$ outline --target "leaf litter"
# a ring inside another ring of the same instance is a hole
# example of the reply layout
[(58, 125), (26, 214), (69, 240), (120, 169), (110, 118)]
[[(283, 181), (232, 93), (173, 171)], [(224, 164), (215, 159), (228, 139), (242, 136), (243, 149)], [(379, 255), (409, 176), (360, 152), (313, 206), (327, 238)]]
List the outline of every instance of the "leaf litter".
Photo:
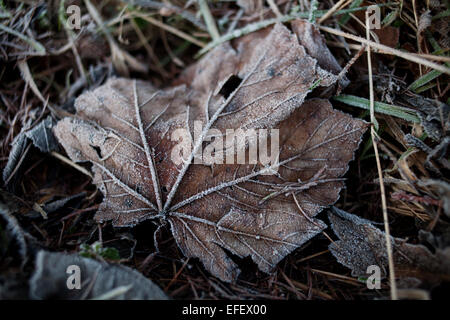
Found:
[[(75, 102), (76, 116), (60, 120), (54, 129), (55, 135), (73, 161), (92, 163), (93, 181), (105, 196), (94, 218), (99, 222), (111, 221), (115, 227), (133, 226), (150, 218), (163, 225), (169, 224), (177, 244), (185, 256), (198, 258), (209, 272), (224, 281), (234, 281), (241, 271), (226, 251), (241, 257), (250, 256), (262, 271), (270, 273), (283, 258), (323, 230), (327, 225), (314, 217), (324, 208), (336, 202), (344, 183), (342, 178), (368, 124), (334, 109), (326, 99), (305, 99), (315, 89), (328, 89), (338, 81), (335, 60), (319, 62), (309, 54), (299, 39), (315, 39), (319, 36), (313, 26), (290, 30), (279, 23), (272, 28), (251, 34), (235, 41), (218, 46), (185, 72), (175, 86), (160, 90), (146, 82), (115, 77), (96, 90), (83, 93)], [(211, 129), (226, 130), (279, 129), (280, 147), (275, 164), (201, 164), (195, 162), (199, 152), (207, 142)], [(189, 141), (192, 151), (177, 164), (169, 158), (178, 141), (172, 141), (172, 134), (181, 128), (194, 137), (195, 121), (202, 121), (201, 135)], [(314, 37), (305, 37), (312, 31), (316, 32)], [(335, 66), (334, 71), (321, 68)]]
[[(334, 207), (329, 211), (329, 217), (332, 229), (339, 238), (339, 240), (334, 242), (329, 245), (329, 249), (338, 262), (351, 269), (352, 276), (367, 276), (367, 268), (374, 265), (380, 267), (381, 275), (383, 279), (387, 276), (388, 264), (386, 249), (385, 233), (377, 228), (372, 221), (367, 220)], [(407, 243), (405, 239), (391, 237), (392, 241), (394, 263), (396, 270), (396, 275), (401, 279), (413, 278), (418, 280), (417, 285), (423, 281), (435, 285), (443, 281), (448, 281), (450, 278), (450, 251), (448, 247), (443, 249), (437, 248), (433, 254), (425, 245)]]
[(58, 149), (58, 143), (52, 131), (54, 125), (54, 121), (49, 115), (48, 117), (40, 121), (35, 125), (25, 129), (18, 135), (16, 137), (12, 143), (12, 148), (6, 165), (3, 170), (3, 179), (7, 185), (17, 171), (21, 164), (22, 159), (28, 151), (29, 145), (29, 141), (42, 152), (47, 153)]

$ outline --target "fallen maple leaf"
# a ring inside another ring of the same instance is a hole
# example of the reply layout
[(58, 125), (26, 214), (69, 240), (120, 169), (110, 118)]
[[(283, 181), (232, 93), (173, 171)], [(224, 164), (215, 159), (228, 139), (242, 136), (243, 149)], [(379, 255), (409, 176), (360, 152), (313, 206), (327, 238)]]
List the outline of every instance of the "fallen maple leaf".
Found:
[[(178, 86), (159, 91), (147, 82), (114, 78), (93, 92), (86, 92), (76, 100), (77, 117), (64, 119), (58, 122), (54, 133), (73, 161), (90, 161), (93, 165), (94, 181), (105, 196), (96, 215), (98, 221), (112, 220), (115, 226), (132, 226), (146, 219), (156, 219), (170, 224), (175, 240), (185, 256), (199, 258), (207, 270), (224, 281), (233, 281), (239, 273), (237, 266), (226, 253), (224, 248), (241, 257), (250, 256), (262, 271), (270, 272), (280, 260), (326, 227), (324, 223), (313, 218), (323, 208), (335, 202), (343, 185), (342, 177), (367, 126), (365, 122), (334, 110), (328, 100), (316, 99), (305, 101), (305, 97), (317, 86), (328, 87), (337, 81), (336, 75), (321, 68), (299, 43), (297, 36), (279, 23), (272, 30), (246, 37), (233, 48), (227, 43), (218, 47), (185, 72)], [(211, 130), (248, 130), (262, 128), (279, 128), (280, 148), (276, 162), (268, 165), (257, 164), (198, 164), (194, 161), (205, 145)], [(173, 141), (173, 134), (182, 128), (195, 138), (194, 121), (202, 121), (201, 133), (192, 141), (192, 152), (184, 156), (180, 162), (173, 161), (173, 150), (179, 145), (179, 141)]]

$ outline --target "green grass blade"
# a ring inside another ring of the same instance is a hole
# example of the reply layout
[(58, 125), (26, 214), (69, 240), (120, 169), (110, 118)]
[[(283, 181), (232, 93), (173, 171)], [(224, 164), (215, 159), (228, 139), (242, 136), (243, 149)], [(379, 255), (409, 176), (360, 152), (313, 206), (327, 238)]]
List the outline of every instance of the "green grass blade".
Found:
[[(374, 106), (374, 111), (377, 113), (384, 114), (400, 118), (409, 122), (417, 123), (421, 122), (415, 111), (415, 110), (407, 108), (389, 104), (375, 101)], [(339, 101), (348, 105), (368, 110), (370, 109), (370, 104), (369, 100), (364, 98), (351, 95), (342, 95), (333, 97), (334, 100)]]
[(435, 20), (446, 17), (450, 16), (450, 9), (448, 9), (446, 10), (441, 12), (432, 17), (432, 21)]
[(28, 43), (30, 45), (41, 55), (45, 55), (46, 53), (45, 47), (41, 44), (33, 39), (30, 38), (6, 26), (2, 24), (0, 24), (0, 29), (17, 37)]
[[(341, 25), (345, 25), (350, 19), (351, 18), (349, 13), (345, 13), (343, 17), (339, 20), (339, 24)], [(350, 4), (349, 8), (352, 9), (359, 7), (362, 4), (363, 0), (355, 0)]]
[(416, 80), (413, 83), (409, 84), (411, 85), (407, 88), (413, 91), (417, 92), (417, 89), (425, 85), (436, 78), (442, 74), (442, 72), (436, 70), (432, 70)]
[[(422, 76), (409, 85), (408, 89), (412, 90), (416, 93), (422, 92), (430, 88), (430, 85), (426, 85), (430, 82), (438, 77), (442, 74), (442, 72), (435, 70), (431, 70), (431, 71)], [(438, 55), (443, 55), (441, 54), (440, 54), (442, 50), (438, 43), (437, 42), (432, 36), (429, 32), (425, 35), (427, 35), (427, 39), (431, 44), (435, 51), (434, 50), (433, 54)], [(450, 67), (450, 62), (449, 64), (448, 62), (444, 64), (448, 67)]]

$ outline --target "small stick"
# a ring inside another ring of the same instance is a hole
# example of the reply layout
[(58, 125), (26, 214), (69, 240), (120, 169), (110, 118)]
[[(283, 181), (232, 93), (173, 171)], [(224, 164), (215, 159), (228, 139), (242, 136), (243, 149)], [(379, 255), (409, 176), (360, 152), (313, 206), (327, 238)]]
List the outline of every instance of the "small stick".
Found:
[(382, 51), (381, 53), (387, 54), (394, 55), (413, 62), (427, 66), (431, 68), (442, 72), (450, 75), (450, 68), (435, 63), (422, 58), (416, 55), (392, 48), (388, 46), (377, 43), (368, 39), (365, 39), (345, 32), (331, 28), (323, 26), (318, 26), (319, 29), (326, 32), (340, 36), (342, 36), (367, 45), (378, 50)]
[(56, 152), (51, 152), (51, 155), (62, 161), (78, 170), (79, 171), (88, 176), (92, 179), (93, 177), (89, 171), (88, 171), (83, 167), (75, 163), (69, 159), (62, 155)]
[(271, 9), (275, 14), (277, 18), (282, 18), (282, 15), (274, 1), (275, 0), (267, 0), (268, 3), (271, 8)]
[(194, 44), (202, 48), (203, 48), (207, 45), (202, 42), (191, 36), (175, 28), (170, 26), (163, 23), (158, 20), (144, 14), (139, 13), (137, 12), (133, 12), (133, 16), (141, 18), (149, 22), (154, 25), (163, 29), (173, 34)]
[[(450, 57), (446, 56), (442, 56), (431, 54), (426, 54), (424, 53), (420, 54), (414, 53), (410, 53), (410, 54), (418, 57), (421, 58), (443, 62), (450, 62)], [(330, 41), (328, 40), (326, 41), (327, 45), (335, 47), (344, 48), (348, 47), (350, 49), (355, 50), (359, 50), (365, 45), (353, 44), (348, 44), (348, 46), (346, 46), (342, 43), (334, 41)], [(379, 52), (382, 53), (384, 52)]]
[(331, 8), (330, 8), (328, 12), (319, 19), (318, 22), (320, 24), (331, 16), (334, 12), (338, 10), (343, 3), (347, 1), (348, 0), (340, 0)]
[[(386, 198), (385, 190), (383, 181), (383, 177), (376, 139), (377, 138), (374, 126), (376, 122), (374, 110), (374, 102), (373, 79), (372, 73), (371, 52), (371, 46), (367, 45), (368, 70), (369, 74), (370, 108), (370, 117), (372, 125), (371, 128), (371, 134), (373, 146), (375, 153), (380, 187), (382, 208), (385, 232), (386, 246), (389, 268), (389, 275), (391, 298), (393, 301), (398, 299), (397, 289), (395, 279), (395, 274), (393, 257), (389, 225), (388, 218)], [(370, 33), (368, 12), (366, 10), (366, 38), (370, 40)]]

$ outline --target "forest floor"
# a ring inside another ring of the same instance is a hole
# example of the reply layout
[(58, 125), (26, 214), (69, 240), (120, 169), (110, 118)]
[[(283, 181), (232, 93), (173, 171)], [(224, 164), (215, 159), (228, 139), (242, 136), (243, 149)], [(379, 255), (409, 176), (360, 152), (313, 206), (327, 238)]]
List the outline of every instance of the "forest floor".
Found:
[[(307, 0), (235, 1), (197, 1), (106, 0), (26, 1), (0, 1), (0, 163), (3, 171), (2, 210), (11, 211), (27, 242), (33, 242), (35, 247), (54, 252), (82, 253), (114, 263), (120, 263), (137, 270), (156, 284), (172, 299), (306, 299), (342, 300), (390, 299), (392, 280), (387, 273), (379, 290), (368, 289), (364, 278), (355, 276), (350, 269), (340, 264), (330, 251), (329, 245), (338, 238), (330, 228), (284, 258), (271, 274), (261, 272), (250, 258), (234, 258), (242, 271), (236, 282), (226, 283), (210, 275), (197, 259), (187, 259), (177, 245), (168, 226), (160, 234), (159, 251), (155, 253), (153, 234), (157, 227), (152, 221), (145, 221), (132, 228), (115, 228), (109, 223), (99, 224), (93, 218), (103, 198), (89, 176), (80, 172), (86, 165), (77, 166), (69, 160), (63, 148), (45, 153), (27, 138), (11, 160), (13, 142), (17, 142), (17, 137), (38, 125), (49, 116), (55, 121), (73, 112), (75, 99), (84, 91), (96, 89), (112, 76), (147, 80), (159, 89), (172, 85), (183, 70), (216, 45), (229, 40), (234, 41), (245, 33), (271, 27), (277, 19), (287, 25), (296, 18), (313, 20), (339, 64), (349, 67), (346, 76), (350, 84), (330, 100), (335, 108), (371, 123), (370, 98), (373, 93), (378, 154), (375, 153), (370, 131), (366, 132), (345, 177), (346, 185), (334, 207), (372, 221), (384, 233), (386, 220), (392, 236), (414, 245), (424, 245), (431, 253), (448, 252), (441, 264), (450, 264), (450, 217), (450, 196), (448, 152), (449, 134), (450, 0), (409, 1), (311, 1)], [(34, 269), (34, 250), (28, 250), (25, 265), (18, 246), (5, 240), (0, 247), (1, 298), (25, 298), (27, 282)], [(402, 277), (402, 270), (397, 270), (397, 296), (422, 299), (447, 297), (450, 289), (449, 273), (431, 281), (422, 275), (420, 285), (414, 286)], [(381, 15), (380, 28), (370, 30), (370, 40), (393, 49), (388, 51), (372, 46), (370, 65), (364, 45), (366, 37), (365, 12), (370, 4), (377, 4)], [(65, 11), (71, 4), (80, 9), (81, 16), (79, 30), (72, 12)], [(8, 238), (6, 217), (0, 215), (1, 239)], [(102, 248), (116, 248), (97, 252), (89, 246), (99, 241)], [(6, 283), (14, 278), (16, 291), (5, 291)], [(316, 216), (328, 224), (327, 209)], [(377, 162), (381, 169), (385, 191), (381, 190)], [(383, 216), (382, 194), (385, 199), (387, 216)], [(75, 23), (75, 28), (68, 28), (67, 21)], [(11, 201), (15, 209), (6, 210)]]

